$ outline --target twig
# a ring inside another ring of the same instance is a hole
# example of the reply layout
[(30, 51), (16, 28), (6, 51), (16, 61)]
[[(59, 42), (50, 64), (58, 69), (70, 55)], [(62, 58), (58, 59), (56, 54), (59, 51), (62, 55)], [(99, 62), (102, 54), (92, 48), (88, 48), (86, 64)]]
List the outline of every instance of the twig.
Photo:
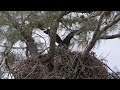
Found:
[(34, 65), (34, 66), (32, 71), (27, 75), (23, 78), (25, 79), (32, 74), (35, 70), (37, 66), (38, 62)]
[(111, 70), (117, 77), (119, 79), (120, 79), (119, 75), (112, 70), (108, 65), (104, 64), (107, 68)]

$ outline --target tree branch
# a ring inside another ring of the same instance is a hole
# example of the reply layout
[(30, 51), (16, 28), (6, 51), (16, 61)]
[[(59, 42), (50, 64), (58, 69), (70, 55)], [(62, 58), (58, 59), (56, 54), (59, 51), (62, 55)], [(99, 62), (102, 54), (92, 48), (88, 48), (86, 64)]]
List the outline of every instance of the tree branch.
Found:
[(100, 28), (103, 18), (106, 13), (107, 12), (103, 12), (100, 17), (99, 22), (98, 20), (98, 24), (93, 35), (93, 40), (95, 38), (100, 30)]
[(120, 34), (116, 34), (114, 35), (108, 35), (102, 36), (98, 39), (112, 39), (120, 37)]
[[(88, 52), (89, 54), (89, 51), (93, 48), (96, 43), (96, 42), (98, 39), (102, 34), (103, 33), (109, 28), (116, 24), (116, 23), (120, 21), (120, 17), (115, 20), (111, 23), (103, 28), (101, 31), (99, 30), (101, 22), (102, 22), (103, 16), (105, 16), (107, 12), (108, 11), (104, 11), (101, 15), (99, 21), (99, 22), (95, 31), (93, 35), (93, 37), (90, 43), (88, 44), (83, 53), (85, 56)], [(119, 37), (119, 35), (114, 35), (116, 36), (111, 36), (113, 37), (109, 36), (106, 38), (109, 38)], [(102, 38), (102, 37), (101, 36), (101, 38)], [(104, 36), (104, 38), (105, 38), (105, 37)]]
[(93, 37), (91, 41), (86, 47), (83, 53), (85, 55), (89, 53), (89, 52), (94, 46), (97, 40), (96, 36), (97, 37), (99, 36), (97, 36), (100, 30), (100, 26), (102, 22), (103, 18), (106, 13), (105, 10), (101, 15), (99, 20), (98, 23), (98, 24), (93, 35)]
[[(26, 49), (26, 47), (12, 47), (12, 49)], [(4, 45), (0, 45), (0, 47), (4, 47), (8, 48), (9, 46)]]
[(107, 31), (107, 29), (111, 27), (120, 21), (120, 17), (117, 18), (117, 19), (112, 22), (108, 25), (103, 28), (100, 32), (99, 35), (100, 33), (100, 35), (106, 31)]
[[(13, 27), (19, 31), (21, 36), (24, 37), (22, 38), (26, 40), (26, 44), (31, 55), (31, 56), (37, 54), (38, 54), (37, 46), (34, 44), (34, 39), (32, 37), (32, 33), (33, 27), (27, 27), (27, 28), (23, 25), (24, 28), (23, 29), (21, 25), (20, 27), (20, 25), (10, 14), (6, 11), (1, 12), (5, 14), (7, 19), (12, 23)], [(32, 14), (33, 14), (33, 13), (32, 12)], [(30, 15), (31, 17), (31, 14)], [(28, 16), (29, 18), (29, 15)]]

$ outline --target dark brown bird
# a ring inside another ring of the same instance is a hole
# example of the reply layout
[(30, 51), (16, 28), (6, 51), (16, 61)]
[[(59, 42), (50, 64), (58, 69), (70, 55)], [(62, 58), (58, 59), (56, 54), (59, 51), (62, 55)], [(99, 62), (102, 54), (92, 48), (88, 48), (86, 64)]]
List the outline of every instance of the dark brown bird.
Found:
[[(69, 47), (70, 43), (71, 40), (77, 31), (78, 30), (74, 31), (73, 31), (68, 34), (64, 40), (61, 40), (60, 36), (57, 34), (56, 35), (56, 41), (59, 45), (57, 46), (62, 47), (62, 46), (65, 47), (67, 49)], [(49, 29), (45, 31), (43, 32), (47, 34), (50, 36), (50, 30)]]

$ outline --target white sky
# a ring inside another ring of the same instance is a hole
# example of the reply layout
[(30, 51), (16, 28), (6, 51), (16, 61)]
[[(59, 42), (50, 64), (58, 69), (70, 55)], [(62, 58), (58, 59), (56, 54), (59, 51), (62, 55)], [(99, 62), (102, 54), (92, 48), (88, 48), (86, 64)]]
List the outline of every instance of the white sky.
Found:
[(110, 40), (102, 40), (99, 46), (100, 47), (95, 48), (94, 50), (98, 56), (98, 57), (102, 54), (103, 57), (106, 57), (106, 60), (108, 60), (108, 64), (107, 62), (108, 66), (109, 66), (114, 70), (118, 69), (120, 72), (120, 39), (112, 39)]

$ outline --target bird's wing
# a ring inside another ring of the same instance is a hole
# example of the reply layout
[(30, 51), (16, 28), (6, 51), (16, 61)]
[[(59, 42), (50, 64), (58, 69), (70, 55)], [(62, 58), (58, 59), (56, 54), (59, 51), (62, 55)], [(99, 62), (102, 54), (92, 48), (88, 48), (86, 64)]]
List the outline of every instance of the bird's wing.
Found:
[(74, 31), (73, 31), (69, 33), (63, 41), (63, 43), (67, 46), (69, 46), (71, 40), (75, 34), (78, 30)]

